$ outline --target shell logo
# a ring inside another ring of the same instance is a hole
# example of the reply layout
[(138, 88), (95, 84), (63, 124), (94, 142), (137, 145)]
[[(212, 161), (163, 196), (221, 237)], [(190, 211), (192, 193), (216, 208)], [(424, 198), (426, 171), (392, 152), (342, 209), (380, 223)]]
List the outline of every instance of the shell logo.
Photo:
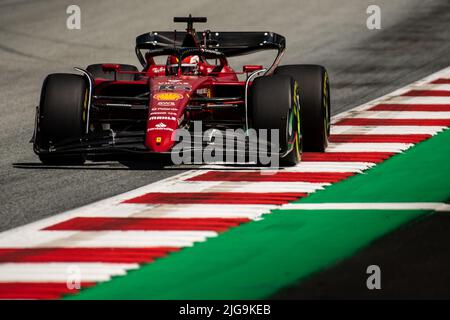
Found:
[(165, 92), (167, 93), (158, 93), (153, 96), (153, 98), (159, 101), (175, 101), (179, 100), (183, 98), (183, 95), (182, 95), (178, 93), (169, 93)]

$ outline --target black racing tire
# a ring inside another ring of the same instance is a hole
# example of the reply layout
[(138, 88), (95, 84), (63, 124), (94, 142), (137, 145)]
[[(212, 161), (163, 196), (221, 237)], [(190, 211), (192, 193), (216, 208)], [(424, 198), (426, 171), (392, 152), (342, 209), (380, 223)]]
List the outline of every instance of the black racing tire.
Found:
[[(88, 72), (94, 77), (92, 78), (102, 78), (108, 80), (114, 80), (114, 72), (104, 72), (102, 66), (102, 64), (92, 64), (87, 67), (86, 70)], [(118, 73), (117, 76), (117, 80), (128, 81), (132, 81), (136, 79), (137, 74), (126, 74)], [(122, 71), (133, 72), (137, 72), (139, 71), (136, 66), (132, 65), (124, 64), (120, 64), (120, 70)]]
[(313, 152), (323, 152), (327, 149), (330, 132), (330, 90), (328, 74), (325, 68), (319, 65), (287, 65), (277, 67), (274, 73), (281, 75), (288, 75), (294, 78), (297, 82), (299, 87), (300, 95), (301, 125), (301, 131), (303, 138), (303, 150)]
[[(86, 111), (88, 96), (88, 88), (85, 80), (81, 75), (69, 74), (50, 74), (44, 81), (41, 93), (38, 115), (37, 127), (35, 141), (35, 150), (44, 150), (48, 151), (51, 145), (67, 140), (80, 138), (84, 135)], [(83, 164), (86, 156), (82, 154), (66, 155), (38, 152), (39, 157), (42, 162), (46, 164)]]
[(280, 164), (283, 166), (290, 166), (295, 165), (300, 161), (302, 149), (302, 144), (300, 132), (299, 117), (298, 92), (296, 82), (292, 77), (284, 75), (274, 75), (256, 78), (253, 82), (250, 95), (252, 128), (257, 129), (279, 129)]

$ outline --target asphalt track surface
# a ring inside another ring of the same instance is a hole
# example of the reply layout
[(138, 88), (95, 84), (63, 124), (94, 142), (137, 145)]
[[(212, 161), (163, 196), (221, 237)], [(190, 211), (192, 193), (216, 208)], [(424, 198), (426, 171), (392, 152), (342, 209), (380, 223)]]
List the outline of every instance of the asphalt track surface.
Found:
[[(134, 54), (134, 40), (137, 35), (152, 30), (173, 30), (172, 17), (189, 14), (207, 16), (210, 21), (203, 27), (213, 30), (266, 30), (281, 33), (287, 37), (287, 50), (283, 63), (317, 63), (327, 66), (331, 77), (333, 115), (382, 95), (450, 65), (450, 4), (449, 0), (423, 1), (408, 0), (376, 1), (382, 10), (382, 30), (370, 30), (366, 28), (366, 9), (373, 1), (269, 1), (112, 1), (75, 1), (82, 9), (82, 30), (71, 31), (66, 29), (66, 8), (72, 1), (0, 0), (0, 207), (0, 230), (5, 230), (133, 189), (175, 174), (186, 168), (163, 168), (142, 164), (130, 166), (114, 162), (89, 163), (82, 167), (50, 168), (41, 165), (28, 142), (32, 136), (35, 106), (38, 102), (42, 81), (49, 72), (71, 72), (71, 66), (85, 66), (91, 63), (112, 62), (138, 64)], [(245, 57), (235, 62), (239, 65), (257, 62), (252, 57)], [(266, 55), (257, 55), (264, 62), (268, 61)]]

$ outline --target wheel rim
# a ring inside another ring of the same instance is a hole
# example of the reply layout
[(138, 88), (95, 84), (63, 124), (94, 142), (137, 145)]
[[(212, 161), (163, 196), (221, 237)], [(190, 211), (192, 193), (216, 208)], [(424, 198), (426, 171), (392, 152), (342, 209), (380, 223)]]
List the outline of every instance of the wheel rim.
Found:
[(299, 90), (296, 84), (295, 89), (295, 93), (296, 101), (294, 105), (294, 114), (296, 118), (296, 125), (297, 123), (296, 133), (295, 150), (297, 159), (301, 159), (302, 141), (301, 129), (300, 112), (300, 99)]
[(300, 104), (299, 91), (298, 86), (296, 81), (294, 81), (293, 100), (292, 106), (289, 111), (287, 131), (288, 131), (288, 150), (292, 150), (295, 154), (296, 159), (300, 159), (301, 155), (302, 143), (300, 127), (301, 123), (300, 122)]

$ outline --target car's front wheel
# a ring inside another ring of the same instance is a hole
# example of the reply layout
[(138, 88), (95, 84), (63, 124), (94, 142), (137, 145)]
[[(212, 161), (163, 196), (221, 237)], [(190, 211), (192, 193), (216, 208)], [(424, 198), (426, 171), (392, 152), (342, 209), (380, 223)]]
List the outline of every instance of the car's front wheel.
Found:
[(63, 155), (56, 153), (48, 152), (51, 147), (59, 143), (67, 141), (72, 141), (82, 137), (84, 133), (87, 114), (88, 89), (85, 80), (82, 76), (73, 74), (50, 74), (44, 81), (41, 93), (40, 103), (38, 108), (36, 133), (34, 143), (40, 159), (44, 164), (82, 164), (85, 160), (85, 156), (81, 154), (71, 155)]
[(304, 151), (319, 152), (324, 152), (328, 145), (328, 141), (330, 133), (330, 90), (328, 74), (325, 68), (319, 65), (287, 65), (280, 66), (275, 70), (275, 74), (289, 75), (298, 82), (300, 96), (300, 106), (302, 122), (302, 131), (304, 147)]
[[(292, 77), (285, 75), (273, 75), (258, 78), (253, 81), (251, 97), (252, 120), (253, 128), (258, 129), (278, 130), (279, 134), (279, 144), (280, 164), (283, 166), (291, 166), (296, 164), (300, 161), (302, 149), (302, 141), (300, 131), (300, 111), (298, 101), (298, 92), (296, 82)], [(271, 132), (268, 132), (269, 137)]]

